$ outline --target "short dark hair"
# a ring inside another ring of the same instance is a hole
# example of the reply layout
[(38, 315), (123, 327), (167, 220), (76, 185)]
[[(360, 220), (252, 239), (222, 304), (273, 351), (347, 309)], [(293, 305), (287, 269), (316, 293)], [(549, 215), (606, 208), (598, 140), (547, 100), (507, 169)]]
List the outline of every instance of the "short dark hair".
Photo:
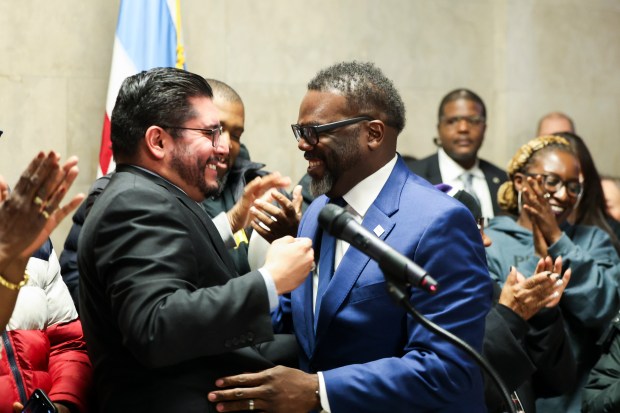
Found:
[(352, 61), (338, 63), (320, 71), (308, 84), (308, 90), (312, 90), (324, 92), (336, 92), (344, 96), (352, 110), (357, 112), (356, 115), (368, 115), (379, 118), (386, 124), (394, 128), (400, 133), (405, 125), (405, 107), (401, 97), (392, 82), (373, 63)]
[(196, 115), (188, 99), (196, 97), (213, 97), (212, 89), (203, 77), (184, 70), (173, 68), (154, 68), (126, 78), (121, 85), (111, 117), (111, 133), (112, 149), (115, 157), (121, 156), (132, 157), (137, 151), (139, 142), (144, 136), (148, 128), (154, 125), (162, 125), (181, 126)]
[(482, 111), (481, 115), (486, 119), (486, 108), (484, 103), (482, 99), (474, 92), (468, 89), (463, 88), (459, 88), (452, 91), (447, 94), (441, 101), (439, 106), (438, 115), (438, 120), (441, 121), (445, 105), (453, 101), (461, 99), (469, 100), (474, 102), (481, 106)]

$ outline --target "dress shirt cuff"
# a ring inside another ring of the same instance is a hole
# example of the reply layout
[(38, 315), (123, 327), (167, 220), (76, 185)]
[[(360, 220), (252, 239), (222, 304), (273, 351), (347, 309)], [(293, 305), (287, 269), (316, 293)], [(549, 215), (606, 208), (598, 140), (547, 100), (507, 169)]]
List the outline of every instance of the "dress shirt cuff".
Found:
[(276, 288), (272, 277), (270, 273), (267, 269), (263, 267), (258, 270), (262, 276), (264, 280), (268, 295), (270, 312), (274, 311), (278, 306), (279, 302)]
[(317, 372), (317, 374), (319, 382), (319, 392), (321, 407), (322, 408), (321, 412), (331, 413), (329, 412), (331, 412), (327, 395), (326, 387), (324, 379), (323, 374), (322, 372)]
[(226, 212), (225, 211), (220, 213), (215, 217), (212, 220), (224, 242), (225, 246), (228, 248), (232, 248), (236, 245), (232, 231)]

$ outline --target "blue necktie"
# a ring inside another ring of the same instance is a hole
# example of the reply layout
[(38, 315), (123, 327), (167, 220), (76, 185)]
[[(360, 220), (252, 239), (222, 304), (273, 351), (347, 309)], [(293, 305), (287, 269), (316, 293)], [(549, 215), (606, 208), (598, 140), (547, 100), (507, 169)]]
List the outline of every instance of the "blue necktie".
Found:
[[(314, 329), (316, 330), (318, 317), (322, 298), (330, 282), (334, 272), (335, 260), (335, 254), (336, 238), (328, 233), (327, 231), (322, 231), (320, 250), (318, 260), (318, 283), (315, 307)], [(347, 204), (341, 197), (331, 199), (329, 203), (343, 206)]]

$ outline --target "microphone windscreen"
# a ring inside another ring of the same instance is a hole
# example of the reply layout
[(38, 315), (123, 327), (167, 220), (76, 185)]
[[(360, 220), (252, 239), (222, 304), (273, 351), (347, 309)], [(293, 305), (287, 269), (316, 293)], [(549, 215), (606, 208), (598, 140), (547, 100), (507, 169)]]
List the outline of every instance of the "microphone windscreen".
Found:
[(337, 217), (344, 213), (344, 209), (334, 204), (329, 203), (325, 205), (319, 214), (318, 219), (319, 225), (326, 231), (331, 234), (334, 234), (333, 229), (333, 225)]
[(452, 196), (466, 206), (470, 211), (476, 220), (482, 218), (482, 213), (481, 208), (479, 204), (473, 196), (467, 192), (463, 190), (459, 190)]

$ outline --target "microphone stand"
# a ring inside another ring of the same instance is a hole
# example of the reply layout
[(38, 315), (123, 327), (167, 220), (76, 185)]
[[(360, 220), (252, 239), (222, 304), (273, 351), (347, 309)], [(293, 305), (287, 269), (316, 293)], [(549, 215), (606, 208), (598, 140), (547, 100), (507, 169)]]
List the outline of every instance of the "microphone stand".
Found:
[(391, 280), (384, 268), (382, 268), (386, 280), (388, 292), (396, 302), (406, 309), (407, 313), (429, 330), (437, 335), (443, 337), (453, 344), (462, 349), (481, 367), (485, 370), (492, 379), (499, 390), (503, 398), (510, 413), (523, 413), (516, 410), (511, 397), (505, 386), (498, 375), (492, 367), (482, 358), (478, 352), (460, 338), (429, 320), (418, 312), (411, 304), (408, 296), (402, 283), (396, 283)]

